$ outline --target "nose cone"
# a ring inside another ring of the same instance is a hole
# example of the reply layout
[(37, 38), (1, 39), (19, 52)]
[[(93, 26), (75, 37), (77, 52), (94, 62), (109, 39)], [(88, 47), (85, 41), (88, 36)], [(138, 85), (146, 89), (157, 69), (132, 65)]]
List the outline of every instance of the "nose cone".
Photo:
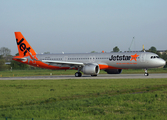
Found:
[(161, 67), (161, 66), (165, 66), (166, 65), (166, 61), (162, 59), (160, 59), (157, 61), (157, 65)]

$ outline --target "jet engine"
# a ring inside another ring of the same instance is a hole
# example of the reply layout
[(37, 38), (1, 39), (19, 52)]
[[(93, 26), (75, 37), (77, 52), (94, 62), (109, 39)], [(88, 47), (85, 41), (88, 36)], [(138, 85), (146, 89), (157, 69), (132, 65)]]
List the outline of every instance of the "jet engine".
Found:
[(122, 71), (122, 69), (106, 69), (108, 70), (103, 70), (107, 72), (107, 74), (120, 74)]
[(100, 69), (98, 65), (90, 64), (92, 65), (87, 65), (83, 67), (81, 71), (85, 74), (90, 75), (97, 75), (100, 71)]

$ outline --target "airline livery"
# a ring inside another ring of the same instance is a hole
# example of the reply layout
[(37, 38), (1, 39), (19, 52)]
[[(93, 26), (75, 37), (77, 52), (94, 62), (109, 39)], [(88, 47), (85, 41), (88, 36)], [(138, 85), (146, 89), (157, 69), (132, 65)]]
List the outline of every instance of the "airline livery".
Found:
[(163, 66), (167, 63), (156, 54), (148, 52), (125, 52), (119, 53), (121, 52), (105, 53), (78, 53), (68, 54), (64, 53), (60, 54), (37, 54), (24, 37), (21, 33), (22, 32), (15, 32), (16, 41), (18, 49), (19, 55), (20, 56), (15, 56), (14, 55), (13, 60), (26, 64), (36, 67), (55, 70), (63, 70), (74, 69), (79, 71), (75, 73), (76, 78), (77, 77), (81, 77), (82, 73), (93, 76), (97, 76), (98, 73), (99, 75), (100, 70), (104, 70), (105, 71), (109, 74), (120, 74), (122, 71), (122, 69), (145, 69), (145, 74), (143, 74), (147, 76), (149, 75), (147, 71), (148, 68), (155, 68)]

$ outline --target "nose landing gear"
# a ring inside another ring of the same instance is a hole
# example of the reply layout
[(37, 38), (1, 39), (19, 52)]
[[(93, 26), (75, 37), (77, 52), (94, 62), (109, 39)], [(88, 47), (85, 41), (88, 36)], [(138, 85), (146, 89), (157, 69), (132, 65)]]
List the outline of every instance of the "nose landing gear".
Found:
[(148, 74), (147, 69), (145, 69), (144, 77), (145, 76), (149, 76), (149, 72)]

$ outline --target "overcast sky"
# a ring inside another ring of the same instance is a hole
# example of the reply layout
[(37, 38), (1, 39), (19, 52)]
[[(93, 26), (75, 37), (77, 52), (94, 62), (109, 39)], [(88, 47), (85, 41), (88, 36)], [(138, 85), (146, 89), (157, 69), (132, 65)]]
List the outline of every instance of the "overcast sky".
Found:
[(151, 46), (155, 46), (159, 50), (167, 50), (167, 40), (167, 0), (0, 0), (0, 47), (6, 47), (11, 49), (12, 56), (18, 52), (15, 39), (14, 32), (19, 30), (37, 53), (49, 52), (54, 53), (58, 53), (62, 52), (69, 53), (78, 53), (82, 52), (84, 53), (94, 51), (100, 52), (103, 50), (108, 52), (112, 51), (115, 46), (118, 46), (121, 51), (127, 51), (131, 43), (133, 37), (135, 37), (135, 41), (131, 48), (133, 50), (141, 50), (144, 43), (145, 49), (149, 49)]

